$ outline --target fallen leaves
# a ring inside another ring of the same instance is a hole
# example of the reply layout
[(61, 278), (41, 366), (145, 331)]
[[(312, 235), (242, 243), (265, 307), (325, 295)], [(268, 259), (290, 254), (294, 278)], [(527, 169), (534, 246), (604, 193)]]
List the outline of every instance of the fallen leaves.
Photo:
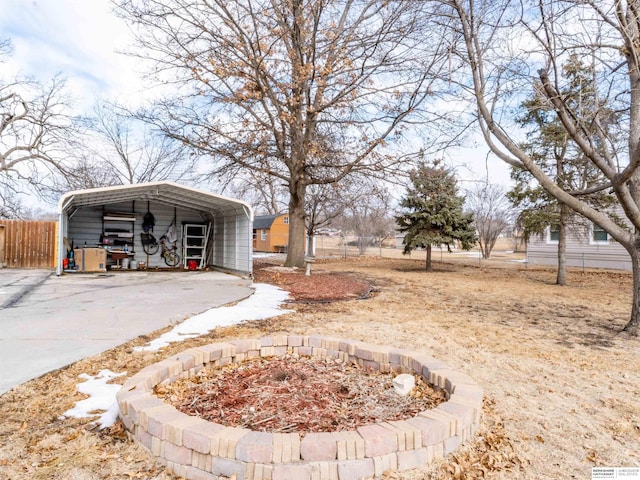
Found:
[(147, 477), (147, 473), (137, 472), (133, 472), (127, 471), (122, 473), (127, 476), (130, 479), (140, 479), (145, 478)]
[(501, 478), (517, 478), (515, 471), (519, 471), (525, 462), (515, 450), (511, 439), (506, 432), (502, 420), (495, 411), (493, 401), (485, 399), (483, 407), (484, 424), (477, 433), (476, 440), (469, 445), (464, 447), (460, 452), (451, 455), (441, 464), (441, 471), (443, 475), (436, 477), (459, 480), (473, 480), (486, 478), (490, 472), (512, 472), (510, 476)]
[(351, 300), (365, 297), (373, 290), (369, 283), (360, 280), (351, 275), (343, 273), (326, 273), (316, 272), (308, 276), (301, 270), (275, 270), (267, 264), (256, 262), (254, 266), (254, 277), (256, 281), (276, 285), (288, 291), (293, 300), (299, 302), (326, 302), (340, 300)]

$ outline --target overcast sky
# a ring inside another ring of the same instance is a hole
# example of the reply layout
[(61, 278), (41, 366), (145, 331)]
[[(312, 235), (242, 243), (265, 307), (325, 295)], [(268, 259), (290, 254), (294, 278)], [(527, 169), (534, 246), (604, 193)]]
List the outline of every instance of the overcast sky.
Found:
[(97, 97), (109, 98), (135, 95), (141, 88), (138, 74), (135, 70), (135, 61), (117, 52), (126, 48), (130, 42), (128, 30), (124, 22), (113, 15), (110, 0), (0, 0), (0, 38), (10, 38), (13, 46), (13, 55), (2, 67), (9, 72), (31, 76), (45, 83), (58, 73), (67, 79), (69, 91), (76, 101), (76, 108), (83, 110), (92, 105)]
[[(74, 99), (77, 113), (88, 113), (99, 98), (128, 103), (143, 96), (144, 88), (135, 60), (117, 52), (127, 49), (131, 42), (128, 29), (124, 22), (113, 14), (111, 1), (107, 0), (0, 0), (0, 38), (10, 38), (14, 48), (13, 56), (1, 66), (5, 72), (32, 76), (45, 83), (58, 73), (66, 78), (70, 93)], [(486, 164), (488, 163), (492, 183), (507, 184), (509, 180), (508, 169), (504, 163), (492, 156), (487, 157), (487, 149), (482, 140), (478, 138), (477, 147), (450, 152), (456, 165), (466, 165), (470, 168), (457, 168), (463, 188), (470, 185), (466, 182), (486, 179)]]

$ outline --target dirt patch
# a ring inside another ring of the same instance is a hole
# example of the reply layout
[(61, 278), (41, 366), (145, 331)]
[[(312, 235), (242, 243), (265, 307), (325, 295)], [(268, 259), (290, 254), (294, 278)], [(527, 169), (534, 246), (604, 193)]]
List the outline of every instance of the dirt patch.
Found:
[(156, 386), (156, 394), (184, 413), (227, 426), (248, 428), (256, 431), (305, 434), (311, 432), (325, 432), (353, 430), (360, 426), (379, 422), (405, 419), (416, 415), (421, 411), (433, 408), (446, 400), (446, 391), (428, 384), (419, 376), (415, 376), (416, 386), (406, 397), (394, 392), (392, 381), (395, 375), (361, 367), (332, 358), (322, 359), (301, 356), (266, 359), (256, 359), (200, 372), (197, 376), (179, 380), (174, 383)]
[(631, 274), (617, 272), (569, 270), (568, 287), (554, 286), (555, 270), (506, 263), (497, 269), (487, 262), (480, 266), (449, 261), (435, 263), (436, 272), (425, 273), (423, 260), (364, 258), (314, 264), (312, 275), (344, 275), (371, 285), (378, 292), (366, 301), (291, 304), (296, 313), (234, 327), (217, 329), (208, 335), (173, 345), (158, 353), (137, 353), (132, 350), (162, 332), (157, 332), (15, 388), (0, 397), (0, 478), (17, 479), (173, 479), (142, 450), (125, 436), (120, 425), (99, 433), (89, 421), (59, 417), (83, 396), (75, 391), (79, 373), (95, 374), (103, 368), (132, 375), (144, 367), (190, 347), (237, 338), (254, 338), (281, 333), (342, 337), (424, 351), (473, 377), (484, 389), (486, 397), (481, 425), (475, 441), (433, 466), (387, 475), (387, 479), (491, 479), (590, 478), (592, 466), (640, 466), (640, 377), (640, 341), (617, 335), (629, 317), (631, 302)]

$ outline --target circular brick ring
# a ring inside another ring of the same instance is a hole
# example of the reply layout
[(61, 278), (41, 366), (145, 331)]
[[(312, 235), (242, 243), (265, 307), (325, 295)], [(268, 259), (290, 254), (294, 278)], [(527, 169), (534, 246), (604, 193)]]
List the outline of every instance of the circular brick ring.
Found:
[[(381, 476), (386, 470), (404, 470), (421, 466), (450, 453), (474, 436), (480, 422), (483, 391), (468, 375), (455, 371), (442, 362), (423, 353), (390, 347), (373, 345), (353, 340), (319, 336), (281, 335), (256, 339), (243, 339), (193, 348), (145, 368), (125, 382), (117, 397), (122, 421), (135, 438), (174, 474), (189, 480), (220, 480), (234, 476), (238, 480), (353, 480)], [(227, 427), (182, 413), (153, 394), (156, 385), (195, 375), (200, 369), (244, 361), (248, 358), (282, 356), (288, 354), (336, 358), (385, 372), (420, 374), (430, 383), (446, 390), (448, 401), (406, 420), (384, 422), (362, 426), (353, 431), (307, 433), (302, 440), (298, 433), (276, 433), (260, 432), (238, 427)]]

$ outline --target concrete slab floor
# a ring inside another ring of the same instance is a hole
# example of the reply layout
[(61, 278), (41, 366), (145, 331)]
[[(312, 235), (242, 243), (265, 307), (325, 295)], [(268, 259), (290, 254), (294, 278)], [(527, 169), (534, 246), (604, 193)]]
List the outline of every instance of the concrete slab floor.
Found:
[(68, 274), (57, 277), (52, 271), (0, 269), (0, 394), (19, 384), (86, 357), (100, 353), (137, 337), (179, 322), (198, 313), (245, 298), (253, 293), (251, 279), (213, 271), (188, 271), (166, 272), (144, 271), (111, 272), (96, 274)]

